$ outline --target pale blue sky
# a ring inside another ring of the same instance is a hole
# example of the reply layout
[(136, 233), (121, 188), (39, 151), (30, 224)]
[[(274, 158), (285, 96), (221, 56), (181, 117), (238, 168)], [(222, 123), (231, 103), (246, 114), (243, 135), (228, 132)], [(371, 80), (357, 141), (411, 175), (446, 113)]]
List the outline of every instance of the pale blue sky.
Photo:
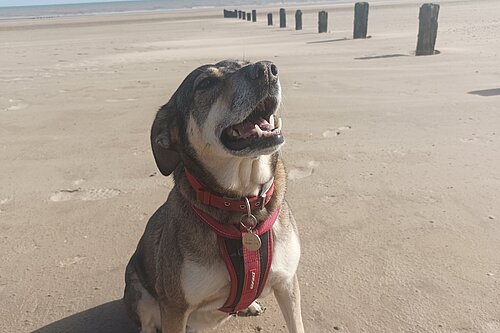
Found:
[(0, 0), (0, 7), (15, 6), (38, 5), (58, 4), (81, 3), (99, 2), (118, 1), (124, 1), (122, 0)]

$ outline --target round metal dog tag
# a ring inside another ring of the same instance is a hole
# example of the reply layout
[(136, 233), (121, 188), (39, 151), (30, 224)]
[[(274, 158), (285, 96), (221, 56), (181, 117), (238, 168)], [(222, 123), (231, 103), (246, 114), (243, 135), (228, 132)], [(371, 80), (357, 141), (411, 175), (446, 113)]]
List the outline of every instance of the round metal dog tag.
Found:
[(247, 232), (249, 233), (244, 233), (242, 236), (242, 243), (245, 248), (251, 251), (256, 251), (260, 249), (261, 245), (261, 240), (259, 236), (251, 232)]

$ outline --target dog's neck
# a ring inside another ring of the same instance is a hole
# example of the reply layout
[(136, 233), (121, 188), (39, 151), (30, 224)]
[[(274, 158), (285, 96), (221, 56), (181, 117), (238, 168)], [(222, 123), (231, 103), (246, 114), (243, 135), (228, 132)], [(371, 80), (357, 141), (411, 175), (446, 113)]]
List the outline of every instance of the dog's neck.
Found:
[(248, 196), (255, 196), (259, 194), (263, 185), (272, 179), (274, 166), (272, 165), (273, 157), (270, 155), (262, 155), (256, 158), (215, 158), (210, 161), (204, 161), (206, 170), (214, 179), (220, 187), (236, 194), (241, 197)]

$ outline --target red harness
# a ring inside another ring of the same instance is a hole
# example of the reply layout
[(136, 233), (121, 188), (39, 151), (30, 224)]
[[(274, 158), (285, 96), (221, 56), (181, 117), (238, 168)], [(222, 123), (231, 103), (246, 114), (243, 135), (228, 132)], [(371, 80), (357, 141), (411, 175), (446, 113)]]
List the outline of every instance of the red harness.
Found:
[[(222, 224), (210, 215), (192, 205), (191, 206), (198, 218), (217, 234), (219, 251), (229, 273), (231, 284), (230, 293), (225, 303), (219, 310), (228, 313), (235, 313), (249, 307), (260, 295), (266, 283), (272, 261), (273, 243), (272, 228), (280, 213), (280, 209), (275, 210), (266, 220), (258, 224), (250, 230), (242, 224), (238, 227), (234, 225)], [(220, 196), (211, 192), (186, 170), (187, 179), (195, 190), (199, 201), (221, 209), (236, 211), (247, 211), (246, 199), (233, 199)], [(250, 203), (251, 207), (261, 207), (269, 202), (274, 190), (274, 184), (272, 184), (268, 191), (260, 196), (247, 198)], [(260, 249), (253, 251), (242, 245), (242, 239), (249, 232), (257, 235), (261, 242)], [(200, 197), (205, 198), (205, 202), (201, 201)]]

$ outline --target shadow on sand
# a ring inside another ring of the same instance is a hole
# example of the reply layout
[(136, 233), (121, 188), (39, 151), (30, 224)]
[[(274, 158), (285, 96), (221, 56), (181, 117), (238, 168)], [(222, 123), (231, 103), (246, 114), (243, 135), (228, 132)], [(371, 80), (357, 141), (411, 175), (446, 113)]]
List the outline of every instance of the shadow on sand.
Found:
[(380, 59), (389, 58), (400, 57), (404, 57), (409, 55), (403, 54), (387, 54), (389, 55), (384, 55), (372, 56), (353, 58), (356, 60), (365, 60)]
[(490, 89), (471, 91), (467, 93), (470, 94), (477, 95), (481, 96), (486, 97), (492, 96), (496, 96), (500, 95), (500, 88), (495, 88), (497, 89)]
[(136, 326), (128, 317), (126, 313), (125, 308), (121, 300), (115, 300), (81, 312), (62, 319), (47, 325), (32, 332), (33, 333), (138, 333)]
[(337, 39), (323, 40), (307, 42), (307, 44), (311, 44), (326, 43), (332, 42), (345, 41), (350, 40), (346, 38), (339, 38), (341, 39)]

